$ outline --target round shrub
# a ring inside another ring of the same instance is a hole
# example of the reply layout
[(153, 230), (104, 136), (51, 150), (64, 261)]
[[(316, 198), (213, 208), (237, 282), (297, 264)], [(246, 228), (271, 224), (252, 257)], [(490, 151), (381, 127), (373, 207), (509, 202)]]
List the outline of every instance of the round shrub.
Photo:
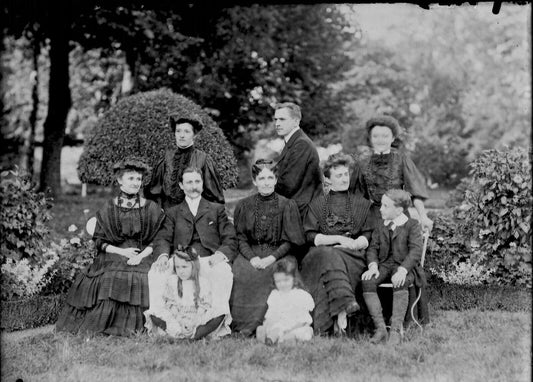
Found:
[(219, 127), (201, 107), (185, 97), (174, 93), (166, 89), (162, 89), (136, 94), (122, 99), (101, 118), (94, 129), (86, 139), (85, 146), (78, 165), (78, 172), (81, 182), (104, 185), (112, 184), (112, 165), (119, 160), (132, 155), (144, 158), (153, 167), (163, 155), (166, 149), (175, 147), (175, 138), (169, 127), (169, 114), (178, 117), (199, 119), (204, 127), (195, 139), (195, 146), (209, 154), (212, 158), (221, 177), (223, 187), (228, 188), (236, 185), (237, 175), (237, 167), (232, 148)]
[(50, 241), (49, 232), (45, 224), (51, 217), (48, 211), (48, 201), (44, 194), (33, 192), (34, 187), (29, 176), (21, 174), (16, 170), (4, 171), (0, 173), (0, 264), (5, 264), (8, 258), (15, 261), (26, 259), (30, 265), (43, 263), (43, 249), (47, 247)]

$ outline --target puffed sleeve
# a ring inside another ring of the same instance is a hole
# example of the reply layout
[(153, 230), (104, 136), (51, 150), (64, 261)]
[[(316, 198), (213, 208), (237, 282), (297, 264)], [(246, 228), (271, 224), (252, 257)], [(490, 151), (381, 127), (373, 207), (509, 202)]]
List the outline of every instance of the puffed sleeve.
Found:
[(203, 173), (204, 191), (203, 196), (209, 201), (221, 204), (225, 203), (222, 184), (220, 177), (215, 168), (214, 163), (210, 156), (208, 154), (205, 161), (204, 169), (202, 169)]
[(402, 157), (402, 164), (405, 190), (411, 193), (412, 197), (419, 199), (424, 200), (428, 198), (427, 188), (426, 187), (424, 178), (410, 157), (405, 153)]
[(93, 240), (95, 243), (96, 247), (98, 250), (102, 250), (102, 246), (105, 244), (112, 244), (110, 240), (106, 237), (103, 229), (98, 219), (96, 221), (95, 230), (93, 234)]
[(247, 226), (246, 211), (246, 206), (245, 208), (246, 201), (242, 199), (237, 205), (234, 212), (234, 222), (236, 233), (239, 253), (248, 260), (252, 259), (255, 255), (248, 242), (248, 238), (246, 232), (249, 228)]
[(283, 231), (282, 240), (287, 241), (295, 245), (299, 246), (305, 244), (305, 238), (302, 225), (301, 217), (296, 203), (294, 200), (290, 199), (284, 209), (283, 214)]
[(152, 200), (158, 204), (161, 205), (162, 202), (163, 186), (165, 170), (165, 161), (163, 156), (156, 165), (153, 170), (152, 175), (148, 184), (144, 188), (144, 196), (148, 199)]
[(320, 228), (320, 216), (318, 213), (318, 204), (316, 199), (310, 204), (305, 216), (303, 220), (303, 228), (305, 236), (307, 243), (314, 244), (314, 240), (317, 234), (321, 233)]
[(354, 163), (351, 169), (349, 190), (354, 194), (360, 195), (369, 200), (369, 194), (366, 182), (365, 181), (361, 163), (354, 158)]

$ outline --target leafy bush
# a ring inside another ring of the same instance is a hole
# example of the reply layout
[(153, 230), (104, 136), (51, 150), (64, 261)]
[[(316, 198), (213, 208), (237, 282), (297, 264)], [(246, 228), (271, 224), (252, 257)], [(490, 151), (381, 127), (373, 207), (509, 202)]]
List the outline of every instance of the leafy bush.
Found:
[(74, 234), (69, 238), (62, 239), (59, 244), (52, 244), (54, 249), (58, 254), (58, 260), (54, 263), (49, 272), (50, 276), (47, 283), (41, 291), (40, 295), (51, 295), (67, 293), (80, 270), (83, 269), (92, 262), (96, 254), (96, 248), (93, 240), (82, 231)]
[(27, 258), (16, 260), (8, 258), (5, 263), (1, 265), (1, 286), (0, 299), (5, 300), (28, 298), (40, 293), (43, 288), (48, 284), (56, 271), (52, 269), (53, 264), (58, 260), (57, 254), (53, 252), (49, 252), (44, 255), (48, 260), (41, 266), (35, 264), (31, 265)]
[(464, 198), (465, 202), (459, 209), (464, 210), (465, 216), (465, 225), (471, 227), (472, 238), (479, 241), (480, 249), (486, 256), (487, 265), (495, 270), (495, 276), (506, 282), (531, 285), (531, 197), (532, 192), (531, 177), (531, 167), (526, 150), (521, 148), (502, 151), (494, 150), (483, 151), (478, 158), (471, 163), (471, 175), (472, 179), (465, 191)]
[(43, 249), (47, 247), (50, 239), (48, 230), (45, 224), (51, 217), (48, 211), (48, 201), (44, 194), (34, 192), (32, 183), (29, 176), (21, 174), (16, 170), (4, 171), (0, 174), (0, 264), (6, 263), (7, 259), (16, 260), (27, 259), (29, 265), (43, 262)]
[(102, 117), (93, 131), (87, 138), (78, 166), (78, 173), (82, 182), (104, 185), (112, 184), (112, 165), (126, 156), (135, 155), (145, 158), (150, 165), (154, 166), (161, 157), (166, 149), (175, 147), (175, 139), (169, 127), (169, 115), (187, 118), (199, 119), (204, 127), (195, 140), (195, 146), (206, 152), (211, 156), (222, 179), (223, 187), (228, 188), (235, 185), (237, 178), (237, 169), (236, 162), (231, 146), (218, 126), (200, 106), (183, 96), (173, 93), (169, 90), (164, 89), (139, 93), (121, 100)]
[(470, 258), (472, 252), (470, 246), (468, 239), (462, 235), (463, 229), (461, 222), (457, 217), (455, 211), (451, 210), (446, 210), (434, 215), (430, 213), (429, 216), (434, 222), (434, 226), (429, 239), (427, 248), (424, 268), (429, 270), (433, 269), (437, 272), (431, 272), (434, 276), (441, 272), (451, 272), (455, 269), (455, 265), (461, 262), (464, 262)]
[(454, 269), (438, 269), (430, 268), (429, 271), (437, 276), (446, 283), (461, 285), (480, 285), (488, 283), (493, 272), (493, 269), (488, 269), (480, 262), (473, 262), (469, 259), (465, 260), (467, 261), (450, 263)]
[(470, 178), (465, 178), (458, 186), (452, 198), (455, 207), (434, 217), (435, 224), (429, 244), (426, 266), (436, 276), (442, 280), (469, 283), (482, 283), (531, 286), (531, 229), (530, 225), (531, 207), (531, 180), (530, 167), (526, 151), (521, 149), (503, 151), (491, 150), (483, 152), (472, 164)]

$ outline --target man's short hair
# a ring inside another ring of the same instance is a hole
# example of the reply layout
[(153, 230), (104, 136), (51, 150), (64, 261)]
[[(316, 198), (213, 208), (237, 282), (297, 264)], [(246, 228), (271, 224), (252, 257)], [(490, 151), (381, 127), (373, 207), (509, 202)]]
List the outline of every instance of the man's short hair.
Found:
[(329, 156), (322, 166), (322, 171), (325, 178), (330, 178), (331, 173), (331, 169), (340, 166), (344, 166), (350, 169), (354, 162), (354, 159), (350, 155), (342, 153), (336, 153), (338, 154), (333, 154)]
[(300, 121), (302, 118), (301, 110), (299, 106), (297, 104), (290, 102), (285, 102), (281, 103), (278, 103), (275, 107), (274, 109), (277, 110), (281, 109), (285, 109), (285, 108), (289, 110), (289, 112), (293, 119), (296, 119)]
[(203, 181), (203, 177), (202, 170), (199, 168), (191, 166), (187, 166), (183, 171), (183, 172), (180, 177), (180, 182), (184, 183), (183, 182), (183, 178), (186, 173), (198, 173), (202, 179)]

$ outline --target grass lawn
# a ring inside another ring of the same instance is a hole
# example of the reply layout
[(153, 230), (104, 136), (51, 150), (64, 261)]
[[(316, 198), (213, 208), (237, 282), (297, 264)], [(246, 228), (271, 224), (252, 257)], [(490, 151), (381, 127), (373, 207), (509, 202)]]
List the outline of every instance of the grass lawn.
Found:
[(531, 322), (529, 313), (436, 311), (433, 315), (433, 322), (426, 327), (422, 334), (417, 328), (407, 332), (408, 341), (393, 349), (383, 345), (371, 345), (366, 336), (358, 340), (325, 338), (316, 338), (305, 344), (286, 344), (269, 347), (251, 339), (229, 338), (211, 342), (205, 341), (196, 342), (178, 341), (166, 338), (153, 338), (143, 335), (127, 338), (98, 336), (89, 338), (54, 333), (42, 334), (17, 340), (2, 334), (1, 359), (2, 363), (1, 380), (13, 381), (20, 377), (25, 381), (167, 381), (171, 380), (188, 381), (529, 381), (531, 377)]

